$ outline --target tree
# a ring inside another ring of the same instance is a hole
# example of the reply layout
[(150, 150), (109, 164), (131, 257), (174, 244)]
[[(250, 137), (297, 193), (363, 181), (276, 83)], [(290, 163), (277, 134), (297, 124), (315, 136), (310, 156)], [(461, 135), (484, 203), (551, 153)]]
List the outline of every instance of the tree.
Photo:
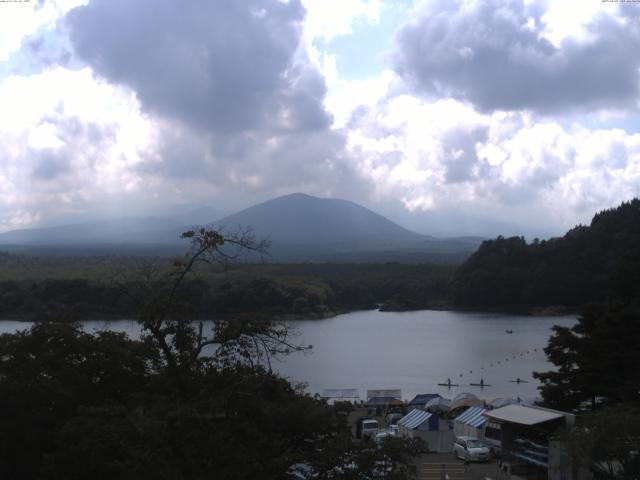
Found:
[(149, 269), (130, 296), (136, 301), (144, 334), (139, 342), (111, 332), (88, 334), (78, 324), (67, 322), (41, 322), (24, 332), (0, 336), (0, 456), (0, 476), (4, 479), (131, 479), (243, 479), (247, 478), (282, 479), (293, 465), (305, 465), (319, 478), (358, 478), (403, 479), (412, 477), (411, 456), (417, 447), (399, 440), (383, 445), (354, 443), (344, 417), (322, 400), (309, 396), (272, 371), (271, 358), (309, 348), (291, 342), (289, 328), (265, 318), (230, 318), (215, 321), (212, 330), (206, 323), (190, 319), (190, 301), (195, 293), (188, 279), (198, 274), (198, 263), (227, 262), (244, 251), (261, 251), (265, 246), (246, 231), (227, 236), (213, 230), (202, 229), (182, 235), (192, 242), (192, 252), (175, 262), (169, 274)]
[(553, 407), (567, 409), (580, 409), (588, 405), (593, 410), (601, 404), (631, 403), (636, 405), (640, 400), (640, 371), (637, 367), (640, 361), (640, 313), (632, 306), (605, 305), (607, 306), (591, 306), (580, 316), (576, 325), (570, 328), (556, 326), (545, 352), (550, 362), (557, 366), (557, 370), (543, 373), (534, 372), (534, 377), (542, 382), (541, 391), (545, 404)]
[(578, 478), (577, 472), (582, 469), (591, 470), (597, 480), (638, 479), (640, 471), (640, 413), (636, 407), (620, 405), (615, 407), (606, 407), (600, 410), (583, 415), (579, 419), (579, 423), (563, 433), (561, 437), (573, 468), (573, 478)]

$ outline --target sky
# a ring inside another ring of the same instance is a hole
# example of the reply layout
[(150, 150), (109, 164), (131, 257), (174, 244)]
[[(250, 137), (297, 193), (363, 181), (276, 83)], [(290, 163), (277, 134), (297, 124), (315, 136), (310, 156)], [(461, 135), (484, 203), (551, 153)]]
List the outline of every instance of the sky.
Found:
[(536, 0), (210, 0), (35, 0), (0, 2), (0, 231), (105, 216), (161, 215), (179, 208), (204, 205), (229, 212), (293, 191), (356, 201), (416, 231), (436, 235), (556, 235), (579, 223), (588, 223), (595, 212), (640, 195), (640, 3), (593, 0), (540, 1)]

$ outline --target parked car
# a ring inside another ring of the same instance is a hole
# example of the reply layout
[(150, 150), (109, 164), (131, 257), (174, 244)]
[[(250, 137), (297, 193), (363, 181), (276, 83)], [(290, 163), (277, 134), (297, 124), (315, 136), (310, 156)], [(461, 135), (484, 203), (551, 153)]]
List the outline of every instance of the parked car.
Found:
[(468, 461), (486, 461), (490, 460), (490, 449), (476, 438), (465, 436), (460, 436), (455, 439), (453, 447), (453, 456)]

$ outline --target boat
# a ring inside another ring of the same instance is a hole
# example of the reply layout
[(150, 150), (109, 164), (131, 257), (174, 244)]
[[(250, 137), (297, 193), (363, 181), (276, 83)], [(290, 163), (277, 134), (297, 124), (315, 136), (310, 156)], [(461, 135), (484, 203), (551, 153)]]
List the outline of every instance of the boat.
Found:
[(518, 378), (514, 380), (509, 380), (510, 383), (529, 383), (529, 381), (523, 380), (519, 378)]
[(470, 383), (471, 386), (481, 386), (479, 387), (492, 386), (489, 384), (485, 383), (483, 379), (480, 379), (482, 380), (478, 383)]
[(459, 385), (460, 384), (448, 383), (439, 383), (436, 385), (440, 386), (453, 387), (458, 387)]

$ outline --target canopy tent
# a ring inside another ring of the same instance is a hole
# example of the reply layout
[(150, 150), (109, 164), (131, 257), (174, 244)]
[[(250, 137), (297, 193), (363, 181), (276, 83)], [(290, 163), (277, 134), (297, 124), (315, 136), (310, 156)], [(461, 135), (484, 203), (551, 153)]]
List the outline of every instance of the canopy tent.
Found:
[(398, 426), (407, 429), (411, 430), (416, 429), (428, 422), (432, 415), (432, 414), (422, 410), (414, 409), (405, 416), (398, 421)]
[(484, 406), (484, 402), (472, 393), (464, 392), (457, 395), (454, 398), (450, 407), (450, 410), (453, 411), (463, 407)]
[(437, 398), (443, 398), (438, 394), (417, 394), (408, 404), (408, 406), (415, 407), (419, 407), (424, 406), (430, 401)]
[(448, 421), (442, 421), (437, 415), (418, 409), (414, 409), (398, 421), (398, 431), (400, 436), (405, 437), (422, 439), (427, 445), (428, 451), (444, 453), (451, 451), (451, 446), (453, 442), (453, 433)]
[(458, 422), (469, 425), (475, 428), (479, 428), (486, 422), (487, 418), (484, 414), (486, 411), (486, 409), (479, 407), (471, 407), (464, 412), (455, 419), (456, 422)]
[(442, 397), (438, 397), (430, 400), (425, 406), (425, 410), (434, 413), (445, 413), (449, 412), (451, 405), (451, 400)]
[(480, 407), (471, 407), (454, 419), (454, 432), (456, 436), (468, 436), (480, 439), (484, 439), (484, 426), (488, 418), (484, 414), (487, 409)]

